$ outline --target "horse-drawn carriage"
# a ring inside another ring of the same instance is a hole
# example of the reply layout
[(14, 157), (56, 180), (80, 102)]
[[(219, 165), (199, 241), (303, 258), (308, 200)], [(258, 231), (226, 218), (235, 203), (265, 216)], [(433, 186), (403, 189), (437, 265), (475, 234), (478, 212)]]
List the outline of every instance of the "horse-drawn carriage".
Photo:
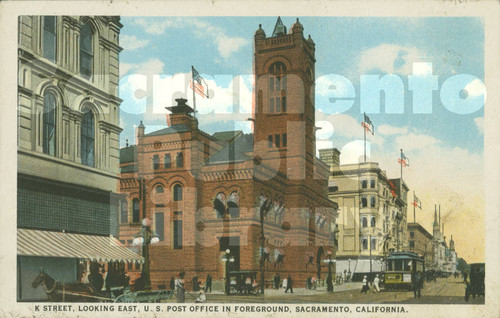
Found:
[(473, 300), (477, 296), (485, 296), (485, 285), (484, 281), (485, 275), (485, 263), (475, 263), (470, 265), (470, 270), (469, 281), (466, 282), (465, 299), (467, 302), (472, 294)]
[(109, 292), (94, 289), (90, 284), (78, 282), (59, 282), (43, 271), (42, 269), (31, 284), (34, 289), (41, 285), (46, 292), (48, 301), (55, 302), (116, 302), (123, 303), (146, 302), (168, 302), (173, 296), (173, 291), (167, 290), (145, 291), (137, 291), (133, 292), (128, 288), (123, 286), (119, 287), (112, 287)]

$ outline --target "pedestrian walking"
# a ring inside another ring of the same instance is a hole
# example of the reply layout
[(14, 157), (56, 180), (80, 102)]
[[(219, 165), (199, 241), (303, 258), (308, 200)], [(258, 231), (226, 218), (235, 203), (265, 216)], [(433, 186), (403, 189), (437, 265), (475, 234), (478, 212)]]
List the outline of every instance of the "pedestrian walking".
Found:
[(276, 273), (274, 281), (275, 289), (279, 289), (281, 280), (279, 273)]
[(380, 292), (379, 284), (380, 282), (379, 276), (377, 273), (374, 279), (373, 284), (375, 286), (375, 290), (378, 292)]
[(312, 289), (316, 290), (317, 284), (317, 278), (316, 274), (314, 274), (311, 280), (312, 285)]
[(367, 276), (365, 275), (362, 282), (362, 288), (361, 293), (365, 292), (364, 293), (366, 294), (369, 289)]
[(285, 291), (286, 294), (289, 289), (292, 294), (293, 292), (293, 283), (291, 275), (288, 275), (286, 288)]
[(184, 303), (185, 301), (185, 287), (184, 277), (185, 273), (184, 272), (180, 272), (182, 273), (179, 273), (179, 278), (175, 280), (175, 286), (177, 301), (179, 303)]
[(285, 290), (287, 289), (287, 278), (284, 278), (283, 281), (282, 285)]
[(209, 292), (208, 291), (209, 288), (211, 293), (212, 291), (212, 278), (210, 274), (208, 274), (206, 280), (205, 288), (205, 292)]
[(421, 276), (420, 276), (419, 272), (414, 272), (411, 277), (412, 288), (414, 292), (414, 297), (416, 300), (417, 296), (419, 299), (421, 295), (421, 288), (422, 284), (420, 280), (421, 280)]
[(248, 275), (245, 280), (245, 294), (250, 294), (252, 289), (252, 280), (250, 276), (251, 275)]
[(169, 286), (171, 291), (174, 291), (175, 289), (175, 278), (172, 276), (170, 280)]

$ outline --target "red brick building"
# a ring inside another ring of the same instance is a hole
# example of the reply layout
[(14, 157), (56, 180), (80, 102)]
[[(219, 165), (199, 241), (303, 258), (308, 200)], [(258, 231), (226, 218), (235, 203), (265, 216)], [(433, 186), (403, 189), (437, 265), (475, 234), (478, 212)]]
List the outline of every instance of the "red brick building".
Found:
[(160, 242), (150, 247), (151, 259), (151, 279), (153, 287), (185, 270), (188, 280), (195, 275), (203, 279), (210, 273), (216, 281), (225, 277), (225, 264), (222, 259), (227, 248), (236, 261), (231, 264), (231, 270), (259, 270), (261, 257), (261, 212), (263, 214), (265, 274), (268, 281), (278, 271), (282, 278), (291, 273), (297, 286), (304, 285), (306, 277), (320, 271), (325, 279), (329, 266), (323, 261), (331, 252), (335, 256), (333, 232), (337, 205), (328, 199), (327, 184), (329, 168), (316, 157), (314, 89), (315, 45), (311, 38), (304, 39), (302, 26), (297, 20), (289, 34), (279, 18), (273, 33), (269, 38), (261, 27), (255, 33), (254, 71), (256, 80), (254, 93), (253, 134), (244, 134), (240, 132), (221, 132), (210, 135), (198, 129), (198, 122), (185, 99), (177, 99), (177, 106), (169, 107), (168, 128), (145, 134), (142, 122), (138, 129), (136, 145), (121, 149), (121, 191), (127, 195), (127, 204), (122, 205), (120, 239), (130, 242), (139, 229), (141, 218), (151, 218), (153, 229), (159, 234)]

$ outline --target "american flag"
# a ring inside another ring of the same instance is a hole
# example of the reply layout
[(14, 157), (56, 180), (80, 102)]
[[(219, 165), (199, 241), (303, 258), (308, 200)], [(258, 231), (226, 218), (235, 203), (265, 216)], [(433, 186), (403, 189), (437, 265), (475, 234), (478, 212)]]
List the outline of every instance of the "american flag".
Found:
[(361, 124), (361, 125), (366, 131), (370, 131), (374, 136), (374, 126), (369, 117), (364, 112), (364, 120)]
[[(204, 98), (204, 97), (208, 97), (208, 86), (203, 78), (196, 69), (192, 66), (192, 79), (190, 82), (190, 88), (194, 90), (197, 94)], [(207, 92), (205, 92), (205, 86), (207, 86)]]
[(401, 152), (401, 156), (398, 160), (398, 163), (402, 165), (404, 167), (410, 166), (409, 161), (409, 159), (405, 156), (403, 152)]
[(421, 209), (421, 202), (418, 198), (418, 197), (415, 196), (415, 198), (413, 202), (412, 201), (412, 205)]
[(203, 98), (205, 97), (205, 94), (204, 87), (196, 82), (194, 84), (194, 88), (193, 87), (193, 81), (191, 80), (189, 84), (190, 85), (190, 89), (194, 89), (195, 91), (195, 92)]

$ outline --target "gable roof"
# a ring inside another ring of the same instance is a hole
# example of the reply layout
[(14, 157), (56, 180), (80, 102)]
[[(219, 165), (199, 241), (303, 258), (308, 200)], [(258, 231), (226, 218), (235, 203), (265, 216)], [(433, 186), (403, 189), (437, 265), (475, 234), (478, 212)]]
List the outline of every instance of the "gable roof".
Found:
[(147, 136), (154, 136), (165, 135), (183, 132), (187, 132), (189, 131), (189, 127), (183, 124), (176, 124), (178, 125), (173, 125), (169, 127), (159, 130), (146, 134), (144, 135)]
[(229, 143), (222, 149), (210, 157), (206, 162), (206, 164), (212, 164), (229, 162), (233, 162), (246, 161), (252, 158), (251, 156), (244, 154), (249, 152), (253, 152), (253, 134), (241, 134)]
[(234, 131), (229, 131), (217, 132), (212, 135), (214, 138), (220, 141), (230, 141), (237, 137), (238, 137), (244, 133), (240, 130), (236, 130)]

